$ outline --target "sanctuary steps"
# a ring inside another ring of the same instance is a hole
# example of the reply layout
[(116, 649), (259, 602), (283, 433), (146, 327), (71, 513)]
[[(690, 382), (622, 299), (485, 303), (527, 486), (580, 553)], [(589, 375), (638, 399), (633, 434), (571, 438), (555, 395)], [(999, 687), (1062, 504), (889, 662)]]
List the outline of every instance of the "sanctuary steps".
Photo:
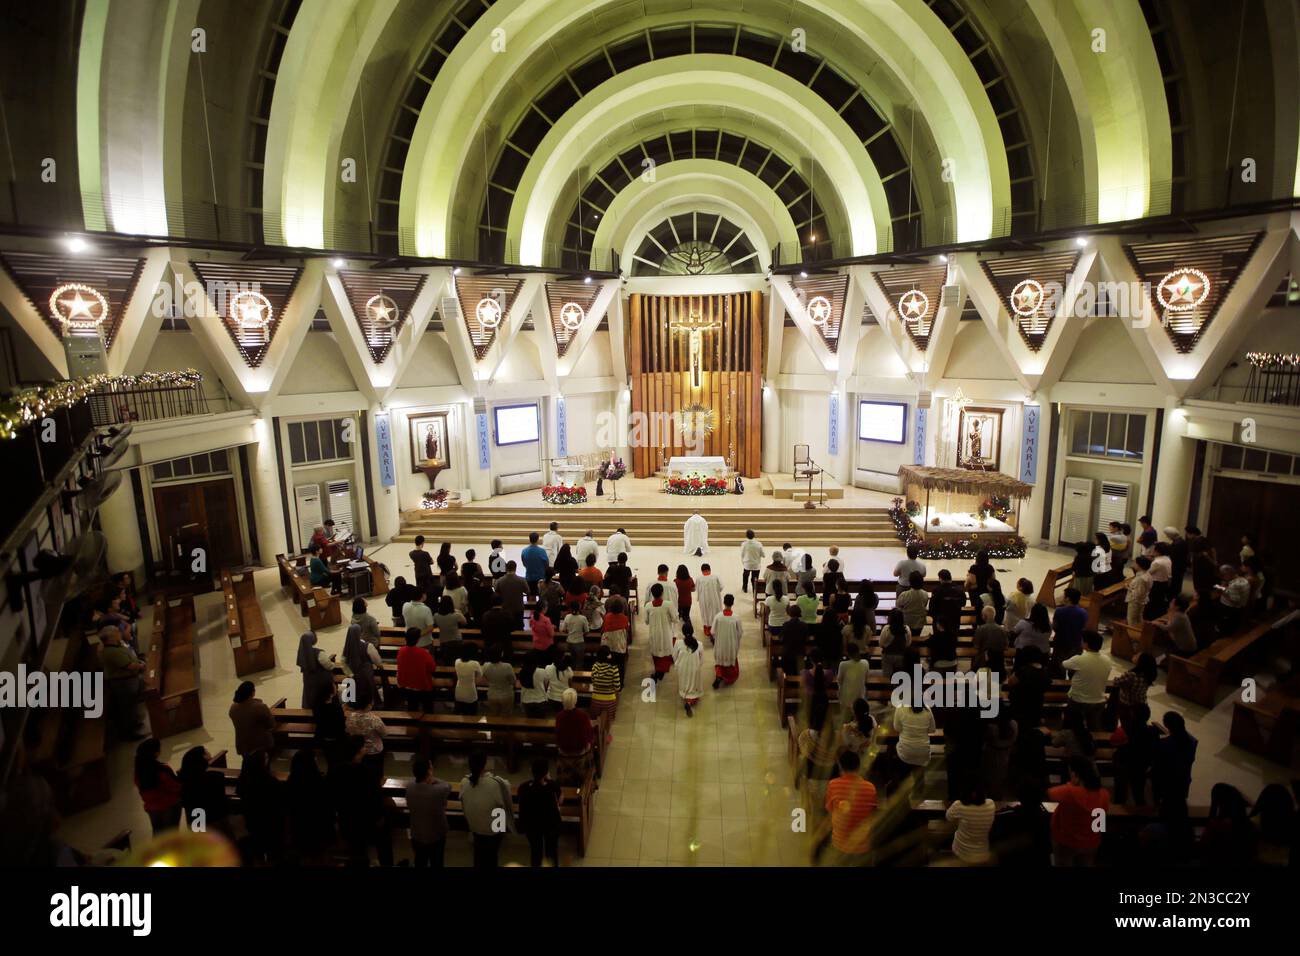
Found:
[[(566, 540), (571, 543), (591, 528), (601, 543), (617, 528), (623, 526), (635, 545), (680, 546), (682, 542), (682, 524), (693, 508), (610, 505), (606, 503), (568, 506), (539, 506), (530, 508), (479, 506), (463, 508), (404, 512), (396, 542), (413, 542), (415, 534), (423, 534), (429, 541), (480, 542), (496, 536), (507, 545), (526, 545), (529, 531), (544, 532), (551, 521), (557, 521)], [(837, 506), (808, 510), (797, 502), (774, 508), (769, 497), (766, 505), (758, 508), (710, 508), (703, 498), (694, 506), (709, 522), (711, 547), (739, 545), (750, 527), (769, 552), (787, 540), (799, 547), (857, 546), (864, 547), (900, 547), (891, 519), (885, 509)]]

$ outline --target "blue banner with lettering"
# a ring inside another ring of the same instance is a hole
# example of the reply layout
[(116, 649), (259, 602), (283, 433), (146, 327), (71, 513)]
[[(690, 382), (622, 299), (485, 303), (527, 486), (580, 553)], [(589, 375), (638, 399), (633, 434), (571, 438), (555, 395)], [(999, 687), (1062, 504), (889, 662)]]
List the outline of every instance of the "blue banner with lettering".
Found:
[(1020, 464), (1020, 481), (1029, 484), (1035, 484), (1038, 464), (1038, 454), (1041, 408), (1037, 405), (1025, 405), (1023, 409), (1022, 424), (1022, 438)]
[(387, 412), (376, 413), (375, 420), (376, 441), (378, 452), (378, 465), (381, 487), (393, 487), (396, 482), (392, 442), (390, 417)]
[(925, 450), (927, 434), (928, 409), (917, 406), (914, 433), (914, 465), (925, 465)]
[(478, 465), (481, 470), (487, 470), (490, 466), (488, 417), (486, 413), (476, 415), (478, 458)]
[(562, 458), (568, 456), (567, 433), (567, 420), (566, 403), (564, 397), (560, 395), (556, 402), (556, 433), (557, 437), (556, 446), (556, 456)]
[(838, 456), (840, 442), (839, 433), (840, 411), (840, 397), (838, 391), (830, 394), (829, 413), (828, 419), (829, 423), (828, 450), (829, 455)]

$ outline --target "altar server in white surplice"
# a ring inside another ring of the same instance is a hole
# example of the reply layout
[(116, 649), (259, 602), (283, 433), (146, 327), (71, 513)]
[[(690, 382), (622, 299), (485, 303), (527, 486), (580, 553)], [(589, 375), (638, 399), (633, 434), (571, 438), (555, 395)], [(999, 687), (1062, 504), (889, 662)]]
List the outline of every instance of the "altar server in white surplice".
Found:
[(699, 556), (708, 552), (708, 524), (705, 518), (696, 511), (684, 524), (684, 552), (691, 555)]
[(741, 619), (734, 613), (734, 595), (728, 593), (724, 599), (724, 609), (713, 619), (712, 626), (714, 641), (715, 679), (712, 686), (716, 690), (724, 683), (728, 685), (734, 684), (739, 676), (738, 658), (742, 631)]
[(674, 669), (677, 673), (679, 693), (688, 717), (693, 715), (693, 706), (698, 704), (702, 691), (703, 652), (699, 644), (689, 632), (687, 628), (683, 628), (683, 639), (674, 646), (673, 653)]
[(705, 636), (712, 637), (712, 623), (714, 619), (722, 610), (722, 596), (723, 586), (719, 577), (713, 574), (709, 563), (703, 563), (701, 567), (701, 575), (696, 580), (696, 595), (699, 604)]

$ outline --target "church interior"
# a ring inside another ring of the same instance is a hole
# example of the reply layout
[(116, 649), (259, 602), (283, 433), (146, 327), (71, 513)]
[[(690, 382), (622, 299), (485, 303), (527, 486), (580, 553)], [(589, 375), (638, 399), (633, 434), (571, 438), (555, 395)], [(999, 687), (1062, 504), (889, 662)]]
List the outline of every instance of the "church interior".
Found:
[(514, 867), (1271, 868), (1296, 862), (1300, 814), (1300, 72), (1300, 4), (1279, 0), (64, 0), (0, 10), (0, 462), (0, 864), (21, 867)]

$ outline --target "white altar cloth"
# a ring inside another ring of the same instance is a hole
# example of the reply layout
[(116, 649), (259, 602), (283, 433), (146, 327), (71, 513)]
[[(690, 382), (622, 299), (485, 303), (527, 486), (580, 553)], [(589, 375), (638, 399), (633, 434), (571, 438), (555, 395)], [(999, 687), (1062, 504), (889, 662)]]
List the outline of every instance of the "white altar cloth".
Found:
[(697, 475), (708, 477), (726, 477), (728, 470), (724, 457), (718, 456), (675, 456), (669, 459), (665, 470), (667, 474), (684, 476)]

